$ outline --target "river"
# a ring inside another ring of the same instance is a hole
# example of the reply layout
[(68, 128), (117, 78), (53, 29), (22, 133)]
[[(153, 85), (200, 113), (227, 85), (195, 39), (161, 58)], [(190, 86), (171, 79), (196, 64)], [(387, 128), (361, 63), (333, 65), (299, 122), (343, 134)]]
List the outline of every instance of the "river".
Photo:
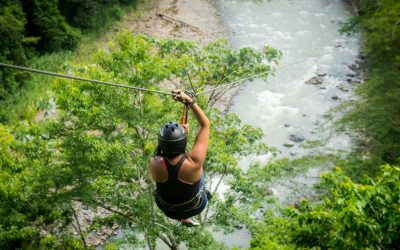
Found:
[[(356, 64), (359, 51), (359, 37), (348, 37), (338, 31), (342, 24), (352, 16), (350, 8), (341, 0), (215, 0), (215, 4), (221, 17), (228, 28), (230, 43), (236, 48), (248, 46), (260, 49), (266, 44), (281, 51), (283, 56), (278, 67), (283, 67), (265, 81), (257, 79), (243, 85), (234, 98), (229, 112), (237, 114), (243, 122), (262, 129), (265, 135), (263, 140), (266, 144), (276, 147), (280, 152), (278, 156), (293, 158), (305, 156), (318, 152), (325, 153), (347, 150), (351, 147), (349, 135), (337, 132), (327, 114), (332, 108), (336, 107), (344, 101), (353, 98), (352, 93), (354, 86), (348, 82), (356, 74), (348, 66)], [(282, 205), (292, 203), (296, 198), (312, 191), (312, 185), (317, 182), (320, 174), (325, 169), (321, 166), (309, 170), (294, 177), (277, 180), (272, 184), (271, 189)], [(225, 244), (228, 248), (236, 247), (249, 248), (251, 236), (247, 230), (243, 229), (230, 234), (215, 233), (215, 238)], [(271, 155), (251, 156), (242, 160), (241, 165), (245, 170), (248, 166), (247, 162), (257, 161), (265, 164), (271, 159)], [(318, 148), (306, 149), (300, 146), (308, 141), (322, 140), (324, 144)], [(316, 77), (320, 84), (306, 84), (307, 81)], [(162, 242), (158, 241), (158, 249), (169, 249)], [(290, 141), (294, 139), (302, 142)]]
[[(359, 52), (359, 38), (346, 36), (339, 32), (340, 26), (352, 16), (349, 6), (340, 0), (217, 0), (216, 5), (230, 33), (230, 42), (237, 48), (248, 46), (260, 49), (266, 44), (281, 51), (283, 56), (278, 67), (282, 67), (274, 76), (265, 81), (259, 79), (245, 84), (234, 98), (229, 112), (237, 114), (243, 122), (262, 129), (265, 135), (263, 140), (266, 144), (276, 147), (281, 153), (277, 156), (293, 158), (304, 156), (317, 152), (326, 153), (351, 149), (350, 139), (347, 134), (337, 132), (327, 114), (330, 110), (346, 100), (353, 98), (352, 93), (354, 86), (348, 82), (356, 74), (348, 66), (356, 63)], [(270, 189), (282, 204), (291, 203), (305, 192), (312, 192), (312, 185), (317, 182), (324, 167), (320, 166), (294, 177), (275, 181)], [(249, 247), (250, 235), (245, 229), (226, 236), (216, 235), (229, 247)], [(258, 161), (264, 163), (270, 161), (270, 155), (245, 158), (242, 163), (243, 168), (247, 168), (246, 162)], [(324, 142), (320, 147), (309, 149), (300, 146), (307, 141), (315, 141), (320, 140)], [(313, 78), (323, 83), (317, 84), (305, 84)], [(290, 138), (300, 141), (304, 142), (292, 142)]]

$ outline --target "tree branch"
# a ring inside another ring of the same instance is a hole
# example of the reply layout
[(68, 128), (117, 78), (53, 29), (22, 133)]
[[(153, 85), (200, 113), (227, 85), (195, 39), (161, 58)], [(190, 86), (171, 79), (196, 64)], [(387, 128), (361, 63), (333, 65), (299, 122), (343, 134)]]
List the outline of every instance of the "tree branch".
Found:
[(81, 239), (84, 245), (84, 248), (87, 249), (88, 249), (88, 247), (83, 233), (81, 227), (76, 213), (72, 205), (70, 203), (70, 207), (72, 211), (74, 217), (76, 221), (80, 236)]
[(107, 207), (107, 206), (100, 203), (97, 203), (98, 206), (101, 207), (106, 210), (113, 213), (120, 215), (120, 216), (128, 219), (134, 222), (138, 222), (136, 221), (138, 220), (133, 217), (129, 215), (115, 209)]
[(190, 74), (186, 74), (187, 77), (190, 84), (191, 88), (194, 93), (196, 93), (196, 89), (195, 89), (191, 79), (189, 75)]
[(163, 241), (170, 249), (173, 249), (172, 243), (170, 243), (166, 237), (160, 234), (156, 236)]
[[(221, 176), (213, 192), (213, 193), (217, 192), (217, 191), (219, 187), (222, 182), (223, 178), (226, 176), (227, 168), (227, 164), (224, 169), (224, 173)], [(209, 208), (208, 206), (206, 209), (206, 210), (204, 218), (204, 220), (206, 220), (208, 216)]]

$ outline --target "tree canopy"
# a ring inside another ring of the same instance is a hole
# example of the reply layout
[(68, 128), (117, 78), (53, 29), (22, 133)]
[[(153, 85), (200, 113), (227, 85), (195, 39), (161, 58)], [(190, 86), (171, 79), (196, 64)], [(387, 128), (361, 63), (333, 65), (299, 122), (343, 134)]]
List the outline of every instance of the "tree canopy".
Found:
[[(178, 120), (182, 107), (169, 97), (151, 93), (137, 92), (80, 82), (57, 79), (54, 84), (55, 101), (57, 108), (57, 117), (38, 123), (23, 122), (14, 129), (2, 127), (2, 152), (0, 192), (2, 199), (0, 214), (5, 218), (1, 223), (0, 247), (65, 247), (71, 244), (78, 248), (83, 247), (86, 242), (71, 238), (71, 232), (68, 226), (76, 212), (70, 202), (78, 202), (93, 209), (101, 207), (111, 212), (110, 216), (98, 220), (93, 226), (116, 222), (127, 231), (123, 240), (135, 244), (142, 241), (139, 236), (144, 235), (144, 240), (150, 249), (154, 249), (158, 237), (174, 250), (182, 242), (193, 249), (222, 247), (212, 238), (208, 228), (221, 228), (229, 231), (239, 224), (247, 212), (238, 210), (237, 204), (246, 197), (246, 192), (233, 192), (225, 199), (216, 195), (201, 219), (205, 228), (189, 230), (183, 228), (177, 223), (166, 218), (153, 204), (153, 184), (147, 172), (147, 164), (156, 147), (156, 136), (160, 125), (169, 120)], [(236, 51), (228, 48), (225, 42), (219, 41), (202, 48), (192, 42), (155, 39), (147, 36), (133, 36), (128, 33), (121, 33), (107, 48), (99, 53), (95, 65), (70, 66), (70, 71), (79, 76), (149, 88), (171, 88), (176, 86), (197, 91), (203, 90), (208, 86), (216, 86), (250, 75), (273, 70), (267, 63), (279, 58), (280, 53), (266, 46), (264, 51), (245, 48)], [(217, 189), (223, 179), (239, 181), (244, 173), (237, 165), (241, 156), (253, 153), (266, 153), (269, 148), (260, 142), (262, 131), (243, 125), (235, 115), (224, 115), (212, 107), (221, 92), (216, 91), (207, 96), (198, 96), (198, 103), (206, 109), (212, 125), (209, 153), (204, 166), (207, 181), (214, 183), (212, 188)], [(83, 239), (88, 232), (82, 232)]]
[[(362, 51), (365, 55), (364, 64), (367, 70), (364, 83), (357, 88), (360, 97), (357, 101), (352, 112), (347, 115), (346, 122), (351, 125), (352, 129), (362, 135), (359, 141), (358, 155), (367, 155), (372, 162), (372, 164), (366, 166), (364, 173), (376, 173), (380, 164), (387, 162), (393, 164), (397, 164), (400, 156), (400, 104), (399, 100), (400, 86), (400, 13), (400, 2), (392, 0), (375, 1), (357, 0), (355, 2), (359, 9), (359, 14), (345, 26), (344, 31), (362, 30), (363, 42)], [(362, 160), (355, 163), (361, 168)]]
[[(96, 31), (101, 29), (112, 20), (118, 19), (122, 14), (122, 8), (125, 6), (136, 6), (138, 0), (115, 0), (111, 1), (95, 0), (86, 1), (74, 0), (59, 1), (55, 0), (38, 0), (26, 1), (0, 0), (0, 61), (4, 63), (11, 63), (24, 66), (29, 58), (51, 52), (63, 50), (70, 50), (75, 48), (82, 35), (82, 32)], [(17, 73), (6, 69), (0, 68), (0, 101), (11, 98), (20, 90), (27, 78), (23, 73)]]
[[(268, 181), (277, 176), (283, 176), (304, 163), (304, 159), (275, 161), (264, 166), (254, 164), (245, 173), (238, 165), (241, 158), (250, 154), (262, 154), (275, 151), (261, 142), (262, 131), (243, 124), (234, 114), (224, 114), (213, 108), (218, 100), (229, 88), (220, 89), (198, 97), (198, 103), (206, 110), (212, 125), (209, 151), (204, 167), (207, 181), (215, 196), (201, 216), (202, 227), (188, 229), (165, 217), (153, 203), (154, 186), (147, 172), (147, 164), (156, 146), (156, 136), (159, 126), (166, 121), (178, 120), (182, 107), (169, 97), (141, 91), (132, 91), (58, 79), (53, 84), (56, 117), (39, 122), (23, 121), (13, 126), (0, 125), (0, 248), (43, 249), (87, 249), (86, 236), (103, 225), (118, 223), (123, 233), (121, 238), (108, 244), (107, 248), (112, 249), (124, 244), (132, 246), (144, 245), (155, 250), (159, 239), (172, 249), (177, 249), (181, 243), (192, 249), (220, 249), (225, 247), (214, 240), (211, 234), (213, 230), (229, 232), (245, 224), (253, 236), (252, 249), (376, 249), (399, 249), (399, 242), (400, 144), (399, 117), (400, 23), (400, 2), (393, 0), (372, 1), (354, 0), (359, 14), (343, 27), (344, 31), (362, 30), (364, 62), (367, 71), (366, 82), (358, 87), (360, 97), (344, 120), (359, 136), (355, 151), (345, 160), (339, 162), (342, 168), (324, 175), (320, 203), (305, 200), (281, 210), (264, 209), (271, 201)], [(249, 48), (230, 49), (225, 41), (217, 41), (202, 48), (192, 42), (163, 39), (121, 33), (103, 50), (98, 53), (95, 65), (64, 65), (66, 70), (74, 75), (152, 89), (184, 88), (198, 92), (262, 72), (274, 73), (271, 67), (280, 56), (280, 52), (267, 46), (261, 51)], [(22, 64), (33, 55), (61, 49), (71, 49), (77, 44), (82, 32), (98, 28), (109, 18), (119, 17), (122, 4), (136, 1), (82, 1), (76, 0), (16, 1), (0, 0), (0, 61)], [(74, 236), (71, 226), (78, 212), (75, 203), (93, 210), (102, 209), (110, 212), (104, 217), (97, 217), (88, 229), (78, 230), (79, 237)], [(26, 75), (1, 69), (0, 101), (12, 95), (23, 85)], [(229, 184), (229, 189), (220, 197), (217, 191), (223, 182)], [(263, 211), (262, 217), (254, 216)]]
[(355, 183), (338, 168), (334, 171), (323, 175), (323, 185), (326, 190), (324, 202), (317, 204), (304, 200), (298, 206), (285, 209), (282, 217), (277, 217), (270, 211), (265, 212), (265, 222), (253, 227), (255, 236), (252, 241), (252, 249), (371, 249), (399, 249), (400, 216), (398, 212), (400, 205), (399, 193), (400, 189), (400, 169), (396, 166), (381, 166), (382, 174), (374, 178), (367, 177), (362, 185)]

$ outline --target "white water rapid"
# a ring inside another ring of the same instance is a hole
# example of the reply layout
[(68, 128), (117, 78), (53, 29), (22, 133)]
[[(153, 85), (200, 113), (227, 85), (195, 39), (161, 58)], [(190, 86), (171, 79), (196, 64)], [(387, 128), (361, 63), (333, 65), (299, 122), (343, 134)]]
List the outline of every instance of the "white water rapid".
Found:
[[(265, 43), (279, 50), (284, 54), (278, 67), (284, 67), (266, 81), (256, 80), (246, 83), (234, 98), (229, 112), (237, 114), (243, 122), (262, 129), (265, 135), (264, 142), (279, 149), (280, 153), (278, 157), (286, 157), (293, 158), (307, 155), (316, 152), (327, 153), (350, 148), (350, 138), (345, 134), (336, 132), (331, 121), (326, 118), (328, 112), (343, 101), (351, 98), (353, 86), (350, 82), (354, 80), (355, 73), (348, 66), (355, 64), (359, 53), (359, 38), (342, 35), (339, 31), (341, 25), (352, 16), (349, 6), (339, 0), (217, 0), (216, 5), (230, 32), (230, 42), (237, 48), (248, 46), (262, 49)], [(291, 203), (304, 192), (309, 192), (323, 170), (323, 167), (311, 169), (293, 178), (278, 180), (271, 186), (271, 190), (281, 203)], [(250, 236), (245, 229), (226, 236), (218, 234), (217, 238), (225, 243), (227, 247), (249, 247)], [(269, 155), (248, 157), (242, 161), (242, 168), (248, 168), (248, 162), (256, 161), (266, 163), (270, 159)], [(316, 149), (305, 149), (300, 146), (307, 141), (321, 140), (327, 143)], [(305, 84), (313, 77), (314, 84)]]

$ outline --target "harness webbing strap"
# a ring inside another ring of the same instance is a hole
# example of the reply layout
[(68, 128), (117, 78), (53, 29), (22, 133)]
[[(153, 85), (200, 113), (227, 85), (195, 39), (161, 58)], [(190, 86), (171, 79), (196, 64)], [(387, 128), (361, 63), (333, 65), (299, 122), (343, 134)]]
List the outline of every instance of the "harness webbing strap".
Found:
[(186, 205), (194, 201), (194, 200), (199, 198), (200, 196), (201, 198), (201, 194), (203, 190), (201, 189), (197, 195), (196, 193), (196, 196), (189, 200), (182, 203), (175, 204), (171, 204), (163, 200), (159, 195), (160, 201), (166, 205), (173, 207), (177, 207)]

